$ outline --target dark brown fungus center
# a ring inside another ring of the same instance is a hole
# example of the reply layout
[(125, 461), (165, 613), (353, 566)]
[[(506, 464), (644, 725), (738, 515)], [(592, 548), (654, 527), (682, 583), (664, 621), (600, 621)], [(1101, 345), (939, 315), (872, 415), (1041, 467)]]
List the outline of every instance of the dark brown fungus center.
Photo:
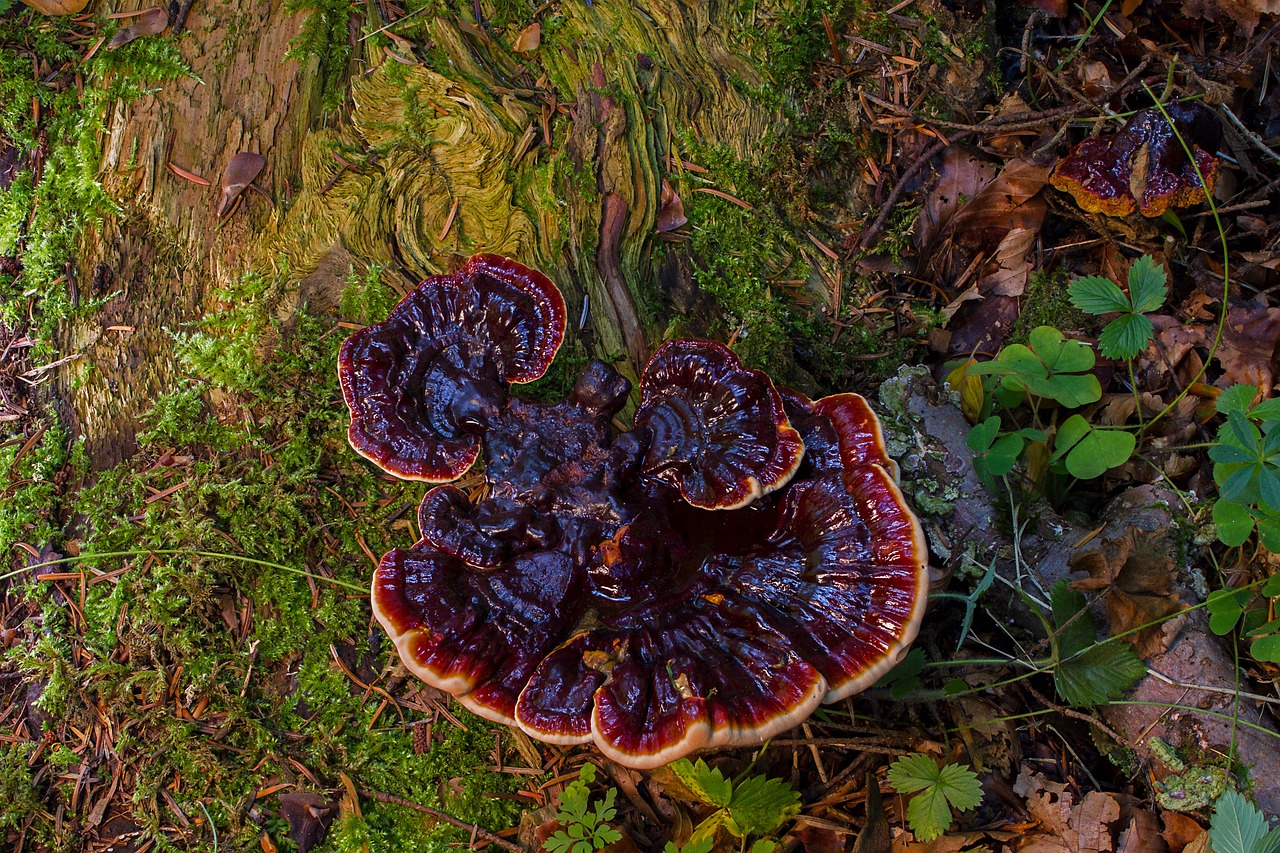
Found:
[(874, 415), (861, 397), (845, 393), (814, 402), (743, 366), (728, 348), (706, 341), (672, 341), (659, 348), (643, 371), (634, 430), (619, 433), (611, 423), (630, 393), (630, 383), (602, 362), (591, 362), (566, 400), (548, 404), (511, 398), (505, 383), (531, 381), (547, 369), (565, 332), (564, 302), (546, 277), (500, 257), (478, 255), (456, 274), (427, 279), (380, 324), (359, 331), (343, 345), (339, 366), (355, 450), (397, 476), (440, 483), (458, 478), (483, 451), (488, 492), (478, 503), (447, 484), (428, 491), (419, 510), (422, 541), (384, 555), (373, 582), (372, 606), (408, 669), (478, 713), (555, 744), (593, 742), (611, 758), (632, 767), (656, 766), (703, 747), (754, 744), (802, 721), (817, 705), (864, 689), (897, 662), (917, 632), (926, 597), (925, 546), (919, 525), (903, 500)]

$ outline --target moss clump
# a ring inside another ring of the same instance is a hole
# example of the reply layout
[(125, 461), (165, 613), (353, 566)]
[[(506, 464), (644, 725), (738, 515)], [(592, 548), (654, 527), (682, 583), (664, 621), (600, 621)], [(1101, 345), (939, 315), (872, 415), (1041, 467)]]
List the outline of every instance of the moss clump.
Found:
[[(416, 540), (410, 520), (422, 487), (389, 482), (350, 451), (345, 440), (346, 417), (333, 365), (341, 339), (331, 324), (304, 311), (280, 319), (281, 280), (249, 275), (222, 296), (233, 308), (213, 314), (180, 335), (178, 351), (192, 382), (160, 400), (137, 458), (103, 474), (77, 494), (67, 510), (77, 527), (63, 534), (83, 556), (75, 567), (119, 574), (86, 590), (83, 621), (73, 621), (65, 599), (48, 590), (38, 593), (47, 635), (19, 652), (17, 663), (31, 683), (42, 683), (52, 736), (66, 746), (79, 742), (68, 726), (95, 727), (104, 713), (118, 735), (113, 752), (124, 769), (120, 791), (147, 835), (167, 848), (174, 821), (170, 799), (188, 816), (209, 814), (223, 843), (240, 850), (256, 845), (261, 826), (246, 819), (244, 805), (271, 778), (304, 789), (338, 787), (343, 772), (359, 787), (404, 797), (498, 829), (515, 821), (519, 808), (487, 793), (512, 793), (521, 777), (489, 773), (494, 745), (489, 724), (460, 710), (466, 731), (438, 721), (431, 743), (416, 742), (409, 723), (429, 721), (419, 713), (384, 702), (383, 685), (391, 674), (396, 653), (371, 623), (366, 589), (371, 568), (364, 549), (375, 554)], [(434, 851), (467, 835), (449, 826), (424, 827), (420, 813), (366, 801), (362, 818), (338, 822), (322, 850), (359, 849), (363, 838), (376, 850)], [(372, 320), (393, 301), (376, 273), (352, 278), (344, 304)], [(49, 816), (70, 805), (70, 793), (47, 787), (35, 793)], [(201, 849), (213, 840), (204, 821), (183, 828), (183, 844)], [(275, 811), (271, 800), (258, 804), (263, 813)], [(49, 832), (52, 817), (35, 818)]]
[[(71, 17), (44, 17), (28, 9), (0, 17), (0, 142), (6, 141), (28, 158), (37, 150), (46, 151), (38, 180), (30, 172), (19, 174), (7, 190), (0, 190), (0, 255), (20, 255), (24, 271), (19, 279), (0, 275), (0, 320), (11, 323), (25, 318), (34, 303), (38, 344), (33, 359), (49, 358), (56, 324), (77, 307), (65, 285), (67, 268), (82, 227), (118, 209), (98, 183), (99, 136), (104, 130), (104, 117), (119, 101), (128, 102), (146, 93), (150, 85), (190, 74), (172, 41), (166, 38), (142, 38), (116, 51), (98, 51), (88, 63), (80, 63), (81, 48)], [(32, 61), (62, 71), (46, 77), (32, 76)], [(41, 120), (36, 123), (31, 104), (39, 103)]]
[(1036, 270), (1030, 275), (1021, 306), (1021, 310), (1011, 330), (1008, 343), (1025, 343), (1031, 331), (1037, 327), (1046, 325), (1063, 330), (1085, 330), (1099, 326), (1097, 319), (1084, 314), (1070, 302), (1065, 272), (1057, 271)]
[(287, 0), (286, 9), (290, 12), (306, 12), (307, 16), (298, 33), (291, 42), (287, 57), (303, 61), (313, 56), (319, 59), (319, 75), (322, 107), (327, 112), (337, 111), (346, 95), (347, 70), (352, 57), (349, 32), (349, 21), (354, 6), (345, 0)]

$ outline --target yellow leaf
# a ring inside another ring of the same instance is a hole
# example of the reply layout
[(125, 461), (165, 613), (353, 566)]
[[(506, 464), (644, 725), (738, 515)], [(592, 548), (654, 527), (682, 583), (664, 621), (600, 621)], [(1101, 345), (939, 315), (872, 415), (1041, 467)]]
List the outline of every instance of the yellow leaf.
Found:
[(976, 424), (981, 417), (984, 401), (984, 394), (981, 377), (967, 373), (970, 366), (977, 363), (974, 359), (970, 359), (953, 370), (948, 376), (946, 380), (948, 387), (960, 394), (962, 412), (967, 420), (972, 424)]

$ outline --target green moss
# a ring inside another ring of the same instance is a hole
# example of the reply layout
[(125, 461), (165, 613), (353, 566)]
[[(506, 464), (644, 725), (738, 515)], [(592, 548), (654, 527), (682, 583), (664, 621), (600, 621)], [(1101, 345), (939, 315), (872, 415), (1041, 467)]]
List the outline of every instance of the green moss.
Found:
[(30, 754), (34, 748), (34, 744), (13, 744), (0, 742), (0, 832), (19, 829), (40, 812), (41, 805), (34, 779), (34, 771), (29, 764)]
[[(155, 84), (191, 74), (170, 38), (141, 38), (115, 51), (98, 51), (88, 63), (79, 63), (80, 49), (71, 17), (45, 17), (28, 10), (0, 18), (0, 135), (24, 153), (48, 145), (38, 184), (30, 174), (20, 175), (7, 190), (0, 191), (0, 253), (21, 255), (24, 275), (18, 280), (0, 276), (0, 321), (24, 321), (34, 296), (37, 346), (32, 355), (37, 360), (50, 357), (56, 324), (75, 309), (65, 286), (67, 267), (83, 227), (118, 210), (116, 205), (98, 184), (99, 142), (107, 113), (119, 102), (128, 102), (148, 92)], [(70, 85), (63, 74), (35, 79), (31, 72), (33, 59), (53, 68), (74, 64), (84, 86)], [(34, 122), (32, 103), (39, 102), (42, 118), (38, 127)]]
[(307, 16), (298, 33), (291, 42), (287, 57), (303, 61), (312, 56), (318, 58), (321, 84), (321, 100), (325, 112), (334, 112), (340, 107), (346, 93), (347, 70), (352, 56), (349, 31), (349, 22), (353, 7), (347, 0), (287, 0), (286, 9), (290, 12), (306, 12)]
[[(179, 355), (191, 376), (190, 385), (160, 399), (136, 459), (104, 473), (74, 496), (66, 514), (77, 519), (82, 554), (136, 552), (138, 556), (101, 556), (79, 564), (101, 571), (124, 570), (110, 582), (88, 586), (82, 639), (90, 664), (79, 660), (64, 639), (77, 633), (58, 597), (42, 590), (46, 633), (16, 661), (29, 680), (45, 685), (41, 704), (60, 733), (63, 721), (87, 721), (104, 712), (117, 732), (116, 754), (131, 773), (133, 816), (166, 849), (160, 829), (172, 820), (162, 788), (188, 816), (209, 812), (222, 842), (237, 850), (255, 846), (259, 828), (245, 819), (243, 805), (270, 776), (313, 790), (301, 768), (332, 787), (344, 772), (361, 788), (395, 794), (498, 829), (515, 822), (518, 807), (486, 794), (513, 792), (521, 777), (490, 773), (491, 725), (459, 710), (466, 732), (439, 721), (434, 745), (419, 754), (407, 723), (422, 722), (420, 715), (388, 705), (355, 683), (333, 662), (336, 653), (367, 681), (382, 681), (396, 654), (379, 632), (370, 630), (367, 547), (375, 553), (410, 544), (415, 536), (403, 517), (422, 495), (418, 485), (391, 483), (351, 452), (345, 441), (346, 416), (332, 364), (342, 339), (304, 311), (282, 320), (277, 315), (281, 280), (248, 275), (228, 294), (234, 307), (211, 315), (179, 336)], [(424, 829), (420, 813), (366, 802), (363, 820), (343, 820), (321, 850), (358, 849), (362, 838), (375, 850), (438, 850), (467, 836), (449, 825)], [(373, 271), (349, 282), (346, 308), (368, 317), (386, 310), (392, 298)], [(50, 814), (68, 803), (69, 793), (57, 788), (38, 792)], [(58, 466), (52, 430), (49, 451), (31, 455), (30, 465)], [(51, 519), (35, 519), (56, 542), (59, 532)], [(193, 843), (211, 843), (207, 830)]]
[(1069, 298), (1066, 272), (1037, 270), (1030, 275), (1021, 306), (1021, 310), (1010, 333), (1008, 343), (1025, 343), (1031, 330), (1046, 325), (1065, 330), (1087, 330), (1099, 325), (1097, 319), (1084, 314), (1072, 305)]

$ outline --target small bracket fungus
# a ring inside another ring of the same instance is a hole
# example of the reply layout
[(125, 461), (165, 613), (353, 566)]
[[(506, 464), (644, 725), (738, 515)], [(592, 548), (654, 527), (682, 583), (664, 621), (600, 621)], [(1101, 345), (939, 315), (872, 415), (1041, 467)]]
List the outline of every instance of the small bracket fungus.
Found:
[[(421, 542), (385, 554), (373, 579), (372, 607), (409, 670), (479, 714), (554, 744), (594, 743), (607, 757), (633, 768), (655, 767), (703, 747), (754, 745), (803, 721), (816, 707), (862, 691), (897, 663), (919, 630), (928, 584), (925, 543), (919, 523), (904, 502), (874, 414), (858, 394), (838, 394), (815, 402), (742, 365), (728, 348), (701, 340), (663, 344), (644, 369), (634, 430), (619, 433), (611, 423), (630, 393), (630, 383), (603, 362), (590, 363), (565, 401), (545, 405), (509, 397), (506, 384), (533, 381), (549, 367), (565, 331), (565, 302), (547, 278), (506, 259), (482, 254), (453, 275), (430, 277), (394, 309), (386, 321), (353, 334), (343, 346), (338, 371), (352, 418), (349, 436), (355, 450), (395, 476), (437, 483), (419, 507)], [(483, 451), (488, 496), (476, 503), (446, 482), (460, 477)]]
[[(1053, 186), (1072, 195), (1082, 210), (1113, 216), (1128, 216), (1136, 210), (1147, 217), (1158, 217), (1171, 208), (1187, 207), (1204, 201), (1216, 184), (1220, 167), (1215, 153), (1222, 130), (1212, 111), (1198, 102), (1183, 104), (1174, 102), (1166, 107), (1173, 124), (1156, 108), (1141, 109), (1128, 120), (1120, 132), (1084, 140), (1056, 165), (1050, 179)], [(1187, 149), (1192, 152), (1194, 163), (1187, 157)]]

